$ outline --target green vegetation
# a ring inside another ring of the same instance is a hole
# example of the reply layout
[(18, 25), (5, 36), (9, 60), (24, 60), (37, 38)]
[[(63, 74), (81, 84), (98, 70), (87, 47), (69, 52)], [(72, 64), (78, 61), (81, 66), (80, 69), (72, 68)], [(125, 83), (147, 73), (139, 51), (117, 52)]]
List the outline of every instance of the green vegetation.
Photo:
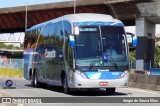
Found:
[(4, 68), (0, 68), (0, 76), (3, 77), (14, 77), (23, 78), (24, 74), (24, 73), (23, 69), (16, 69)]
[[(157, 43), (155, 46), (154, 53), (154, 67), (156, 68), (160, 68), (160, 64), (159, 66), (160, 60), (160, 47)], [(130, 54), (130, 60), (132, 60), (132, 62), (136, 60), (136, 51), (131, 51)]]
[(135, 69), (136, 67), (136, 51), (134, 50), (135, 51), (130, 51), (130, 63), (131, 61), (130, 66), (131, 69)]
[(155, 46), (154, 57), (154, 67), (159, 68), (160, 66), (159, 67), (160, 59), (160, 47), (157, 43)]
[(131, 51), (130, 54), (130, 59), (131, 61), (135, 61), (136, 59), (136, 51), (134, 50), (135, 51)]
[(11, 45), (7, 45), (3, 43), (0, 43), (0, 49), (10, 49), (19, 50), (23, 50), (23, 45), (22, 43), (20, 47), (16, 47), (10, 44)]

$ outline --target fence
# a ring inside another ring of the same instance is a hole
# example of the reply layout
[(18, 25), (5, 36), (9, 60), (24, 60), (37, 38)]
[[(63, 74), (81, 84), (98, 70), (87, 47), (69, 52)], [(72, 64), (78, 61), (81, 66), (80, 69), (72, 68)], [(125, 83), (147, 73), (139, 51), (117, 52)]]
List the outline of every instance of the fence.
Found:
[(25, 66), (24, 65), (23, 59), (8, 59), (5, 61), (3, 61), (0, 57), (0, 68), (8, 68), (17, 69), (21, 69)]

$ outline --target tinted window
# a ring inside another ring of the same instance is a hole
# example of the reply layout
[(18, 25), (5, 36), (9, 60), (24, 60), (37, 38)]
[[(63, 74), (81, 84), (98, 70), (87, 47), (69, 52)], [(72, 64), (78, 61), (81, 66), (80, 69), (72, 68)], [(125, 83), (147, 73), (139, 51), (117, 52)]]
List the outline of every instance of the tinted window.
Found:
[(65, 21), (63, 23), (64, 27), (65, 39), (66, 43), (65, 44), (65, 56), (68, 63), (70, 67), (73, 67), (73, 51), (70, 46), (69, 42), (69, 38), (68, 38), (71, 33), (71, 24), (69, 22)]
[(31, 36), (31, 31), (27, 32), (25, 34), (24, 44), (24, 48), (30, 48), (30, 44)]
[(101, 55), (99, 49), (100, 51), (100, 35), (99, 28), (97, 27), (81, 27), (80, 30), (80, 34), (76, 36), (76, 54), (77, 52), (76, 57), (78, 59), (87, 58), (98, 57), (96, 56)]

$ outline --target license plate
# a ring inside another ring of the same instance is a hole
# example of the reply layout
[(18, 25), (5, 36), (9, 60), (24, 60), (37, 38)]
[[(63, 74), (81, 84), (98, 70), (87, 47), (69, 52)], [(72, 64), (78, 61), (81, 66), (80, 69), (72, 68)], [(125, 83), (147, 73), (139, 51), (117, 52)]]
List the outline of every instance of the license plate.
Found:
[(102, 86), (107, 86), (108, 84), (108, 82), (99, 82), (99, 85)]

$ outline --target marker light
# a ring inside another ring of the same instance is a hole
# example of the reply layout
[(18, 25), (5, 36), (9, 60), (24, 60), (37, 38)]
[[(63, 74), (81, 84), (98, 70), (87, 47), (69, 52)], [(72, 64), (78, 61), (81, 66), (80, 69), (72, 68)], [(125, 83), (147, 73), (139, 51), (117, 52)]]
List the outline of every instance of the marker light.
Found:
[(76, 26), (74, 28), (74, 35), (79, 35), (79, 28), (80, 27)]

